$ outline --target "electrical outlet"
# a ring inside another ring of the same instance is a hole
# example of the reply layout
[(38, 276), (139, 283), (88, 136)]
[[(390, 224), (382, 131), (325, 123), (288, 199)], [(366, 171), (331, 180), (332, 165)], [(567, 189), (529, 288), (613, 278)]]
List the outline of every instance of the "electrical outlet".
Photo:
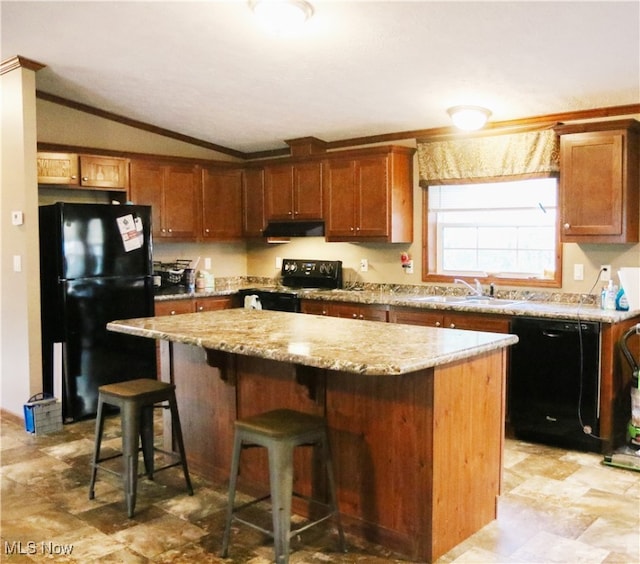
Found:
[(363, 272), (367, 272), (369, 267), (367, 259), (361, 259), (360, 262), (360, 271)]
[(601, 281), (607, 282), (612, 279), (611, 278), (611, 265), (609, 264), (605, 264), (600, 266), (601, 271), (600, 273), (600, 277)]
[(574, 273), (573, 277), (575, 281), (579, 281), (584, 280), (584, 266), (585, 265), (577, 263), (579, 264), (574, 264)]
[(204, 269), (207, 270), (211, 270), (212, 264), (211, 258), (208, 257), (204, 259)]
[(275, 268), (277, 269), (281, 269), (282, 265), (282, 257), (277, 256), (275, 259)]
[(407, 274), (413, 274), (414, 272), (413, 261), (412, 259), (408, 261), (407, 261), (405, 265), (403, 265), (403, 267), (406, 275)]

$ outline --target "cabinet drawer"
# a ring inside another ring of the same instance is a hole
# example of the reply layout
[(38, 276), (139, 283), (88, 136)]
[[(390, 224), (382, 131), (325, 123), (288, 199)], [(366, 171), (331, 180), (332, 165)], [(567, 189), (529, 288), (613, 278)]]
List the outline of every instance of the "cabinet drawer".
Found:
[(160, 301), (155, 303), (155, 316), (164, 316), (195, 312), (195, 302), (191, 299), (185, 299), (181, 300), (174, 300)]

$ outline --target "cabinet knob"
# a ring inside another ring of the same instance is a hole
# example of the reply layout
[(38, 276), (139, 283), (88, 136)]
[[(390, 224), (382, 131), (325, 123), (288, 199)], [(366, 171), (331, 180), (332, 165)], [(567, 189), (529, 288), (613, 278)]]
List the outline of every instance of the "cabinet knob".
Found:
[(354, 318), (357, 318), (357, 314), (353, 313), (355, 314), (352, 314), (353, 319)]
[(327, 315), (327, 311), (326, 310), (322, 310), (322, 315)]
[(77, 176), (76, 175), (72, 175), (69, 177), (73, 180), (77, 179)]
[(208, 233), (206, 234), (210, 233), (210, 229), (206, 228), (208, 229), (205, 229), (205, 233)]
[(289, 210), (288, 215), (292, 215), (293, 213), (294, 212), (290, 211)]
[(440, 327), (441, 325), (441, 324), (438, 320), (435, 324), (436, 327)]
[(569, 223), (565, 223), (564, 225), (564, 229), (568, 229), (570, 228), (570, 224)]
[(451, 323), (449, 327), (453, 329), (454, 327), (455, 329), (455, 323)]
[(362, 314), (360, 314), (359, 319), (364, 319), (364, 315)]
[(82, 181), (86, 182), (87, 181), (90, 179), (87, 177), (82, 177)]
[(202, 312), (203, 310), (204, 312), (204, 308), (203, 306), (199, 306), (198, 309), (198, 311)]
[(168, 231), (168, 233), (172, 233), (172, 229), (170, 228), (166, 231)]
[(165, 227), (164, 229), (163, 227), (161, 230), (162, 233), (165, 233), (166, 231)]
[(350, 231), (354, 231), (354, 228), (352, 227), (350, 227)]
[(176, 311), (174, 310), (173, 309), (170, 313), (170, 315), (176, 315)]

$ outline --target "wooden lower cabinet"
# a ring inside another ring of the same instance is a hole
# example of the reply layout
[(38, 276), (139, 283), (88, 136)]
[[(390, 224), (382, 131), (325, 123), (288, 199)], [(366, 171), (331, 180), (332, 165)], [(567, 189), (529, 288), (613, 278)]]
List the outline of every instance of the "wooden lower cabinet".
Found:
[(387, 307), (382, 305), (364, 304), (348, 302), (331, 302), (319, 300), (302, 300), (301, 307), (302, 313), (330, 316), (335, 317), (376, 321), (387, 322)]
[(228, 309), (236, 306), (236, 298), (233, 296), (216, 296), (212, 297), (202, 297), (156, 301), (155, 304), (155, 316), (175, 315), (179, 314)]
[(392, 308), (389, 312), (389, 322), (416, 325), (491, 332), (500, 333), (508, 333), (510, 329), (510, 318), (506, 316), (493, 315), (487, 314), (459, 313), (429, 310), (421, 310), (417, 308)]
[(191, 313), (195, 312), (193, 299), (176, 299), (174, 300), (155, 301), (155, 316), (161, 316), (174, 315), (187, 313)]

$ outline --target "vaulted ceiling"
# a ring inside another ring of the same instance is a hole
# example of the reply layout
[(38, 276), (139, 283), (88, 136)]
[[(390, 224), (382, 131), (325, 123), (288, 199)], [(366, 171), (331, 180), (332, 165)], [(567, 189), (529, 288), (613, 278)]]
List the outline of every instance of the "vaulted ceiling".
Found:
[(245, 0), (118, 2), (33, 1), (1, 2), (2, 60), (19, 55), (47, 65), (36, 74), (37, 90), (244, 153), (286, 148), (284, 140), (310, 136), (330, 141), (449, 126), (448, 106), (471, 103), (490, 108), (495, 121), (640, 103), (640, 2), (592, 1), (513, 1), (483, 2), (387, 1), (383, 2), (312, 0), (315, 12), (299, 34), (276, 37), (258, 26)]

